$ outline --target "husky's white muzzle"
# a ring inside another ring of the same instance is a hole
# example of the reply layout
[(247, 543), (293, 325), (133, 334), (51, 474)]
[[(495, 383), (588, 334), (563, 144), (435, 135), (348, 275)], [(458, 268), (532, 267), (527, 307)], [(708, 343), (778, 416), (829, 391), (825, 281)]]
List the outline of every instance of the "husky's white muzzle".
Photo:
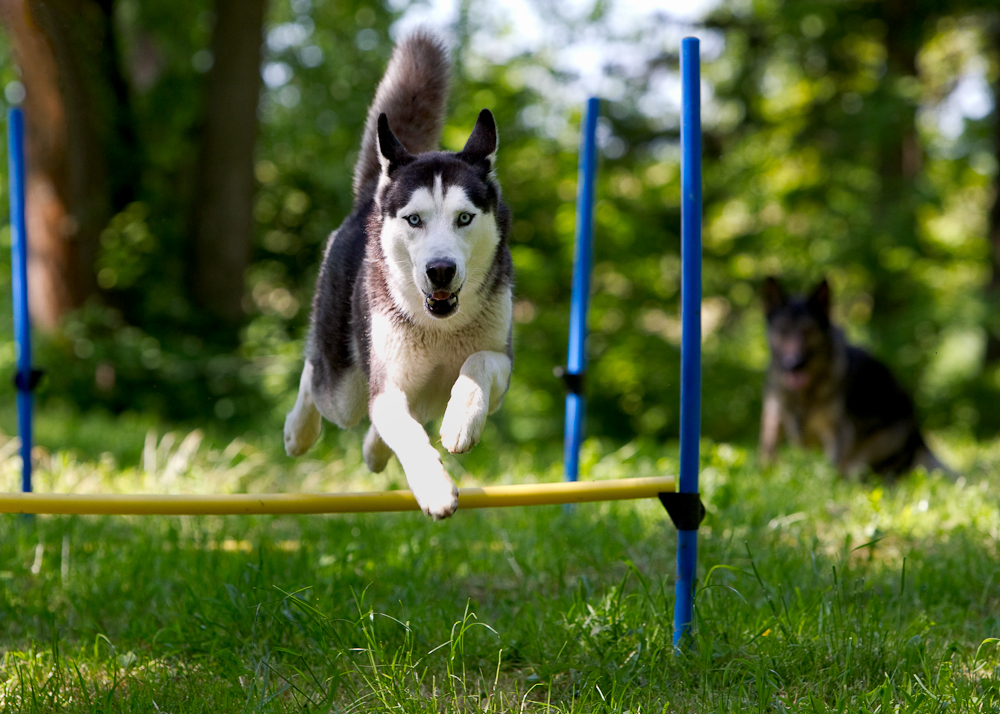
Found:
[(458, 306), (460, 287), (454, 287), (458, 267), (455, 261), (449, 258), (436, 258), (427, 262), (423, 281), (430, 289), (424, 289), (425, 299), (425, 307), (430, 314), (436, 317), (447, 317), (454, 313)]

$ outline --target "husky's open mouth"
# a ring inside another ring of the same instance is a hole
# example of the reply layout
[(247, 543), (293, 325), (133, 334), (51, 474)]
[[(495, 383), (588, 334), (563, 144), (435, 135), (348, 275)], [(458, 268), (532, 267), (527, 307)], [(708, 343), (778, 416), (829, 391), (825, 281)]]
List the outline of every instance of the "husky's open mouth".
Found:
[(446, 317), (450, 315), (457, 309), (458, 303), (458, 292), (437, 291), (426, 296), (425, 306), (429, 313), (436, 317)]

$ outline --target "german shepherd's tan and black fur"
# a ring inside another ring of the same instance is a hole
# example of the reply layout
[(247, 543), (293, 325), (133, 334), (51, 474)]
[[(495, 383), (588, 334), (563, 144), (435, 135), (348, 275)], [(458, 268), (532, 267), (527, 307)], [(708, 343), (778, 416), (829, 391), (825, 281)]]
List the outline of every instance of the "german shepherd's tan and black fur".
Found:
[(763, 400), (759, 452), (762, 463), (771, 463), (782, 436), (795, 446), (819, 447), (843, 475), (856, 475), (868, 471), (887, 476), (903, 474), (919, 466), (952, 474), (932, 453), (923, 439), (915, 414), (913, 402), (886, 366), (862, 349), (847, 342), (841, 329), (830, 322), (830, 287), (825, 279), (808, 296), (788, 295), (774, 277), (764, 282), (763, 293), (771, 358)]

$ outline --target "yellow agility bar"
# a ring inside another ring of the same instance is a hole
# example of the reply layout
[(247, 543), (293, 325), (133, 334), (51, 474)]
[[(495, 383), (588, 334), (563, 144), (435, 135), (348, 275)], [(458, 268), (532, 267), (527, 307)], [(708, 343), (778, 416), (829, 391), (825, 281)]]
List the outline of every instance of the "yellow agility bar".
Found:
[[(237, 494), (223, 495), (75, 494), (9, 493), (0, 494), (0, 513), (33, 514), (122, 515), (235, 515), (258, 514), (319, 514), (414, 511), (420, 510), (410, 490), (326, 494)], [(659, 493), (676, 491), (675, 477), (670, 476), (586, 482), (569, 482), (472, 487), (459, 490), (459, 509), (561, 504), (655, 498)]]

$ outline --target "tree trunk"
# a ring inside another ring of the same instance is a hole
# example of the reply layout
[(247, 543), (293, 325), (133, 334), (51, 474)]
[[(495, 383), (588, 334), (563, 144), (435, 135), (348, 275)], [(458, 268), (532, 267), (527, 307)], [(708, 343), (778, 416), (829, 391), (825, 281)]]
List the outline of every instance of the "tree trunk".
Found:
[[(881, 79), (884, 107), (880, 108), (881, 116), (872, 116), (881, 130), (876, 136), (877, 167), (881, 180), (881, 186), (871, 203), (872, 239), (879, 252), (899, 245), (919, 251), (918, 233), (916, 217), (916, 180), (922, 170), (923, 154), (916, 127), (916, 106), (888, 90), (898, 81), (915, 78), (917, 74), (916, 60), (923, 33), (923, 18), (909, 0), (887, 0), (869, 6), (887, 29), (884, 40), (886, 49), (886, 74)], [(898, 315), (912, 295), (913, 285), (904, 280), (893, 280), (879, 264), (872, 266), (874, 277), (870, 292), (874, 302), (873, 332), (882, 337), (893, 334)]]
[(20, 69), (25, 92), (23, 106), (26, 118), (25, 152), (26, 156), (26, 219), (27, 223), (29, 308), (33, 322), (42, 329), (51, 330), (57, 325), (61, 316), (78, 304), (80, 289), (72, 241), (78, 225), (69, 211), (67, 104), (60, 90), (58, 63), (51, 43), (42, 30), (28, 3), (21, 0), (3, 0), (3, 21), (11, 39), (14, 58)]
[(253, 158), (257, 129), (257, 110), (261, 85), (260, 69), (263, 22), (266, 0), (215, 0), (216, 24), (212, 41), (214, 63), (207, 78), (205, 116), (199, 165), (198, 196), (195, 212), (195, 258), (194, 289), (199, 302), (216, 316), (230, 323), (238, 323), (243, 313), (244, 276), (251, 255), (253, 182)]
[[(112, 0), (0, 0), (0, 17), (7, 28), (25, 89), (26, 145), (27, 168), (26, 191), (28, 241), (29, 305), (34, 325), (48, 332), (56, 328), (65, 314), (80, 305), (97, 290), (93, 267), (100, 235), (114, 211), (130, 201), (137, 171), (127, 92), (119, 70), (112, 24)], [(108, 156), (115, 156), (113, 188)]]
[[(988, 219), (988, 239), (990, 244), (991, 278), (986, 290), (987, 304), (991, 319), (987, 325), (986, 363), (993, 364), (1000, 362), (1000, 318), (997, 317), (1000, 306), (1000, 175), (994, 181), (994, 197)], [(994, 85), (993, 133), (994, 155), (1000, 161), (1000, 75)], [(991, 35), (993, 51), (1000, 53), (1000, 22), (994, 21)]]
[[(923, 24), (926, 18), (907, 0), (886, 0), (882, 5), (883, 19), (888, 29), (886, 36), (886, 45), (889, 75), (897, 77), (917, 77), (916, 57), (922, 42)], [(923, 154), (916, 128), (916, 106), (900, 103), (894, 123), (895, 129), (883, 144), (883, 176), (901, 180), (906, 183), (911, 183), (921, 171), (923, 163)]]

